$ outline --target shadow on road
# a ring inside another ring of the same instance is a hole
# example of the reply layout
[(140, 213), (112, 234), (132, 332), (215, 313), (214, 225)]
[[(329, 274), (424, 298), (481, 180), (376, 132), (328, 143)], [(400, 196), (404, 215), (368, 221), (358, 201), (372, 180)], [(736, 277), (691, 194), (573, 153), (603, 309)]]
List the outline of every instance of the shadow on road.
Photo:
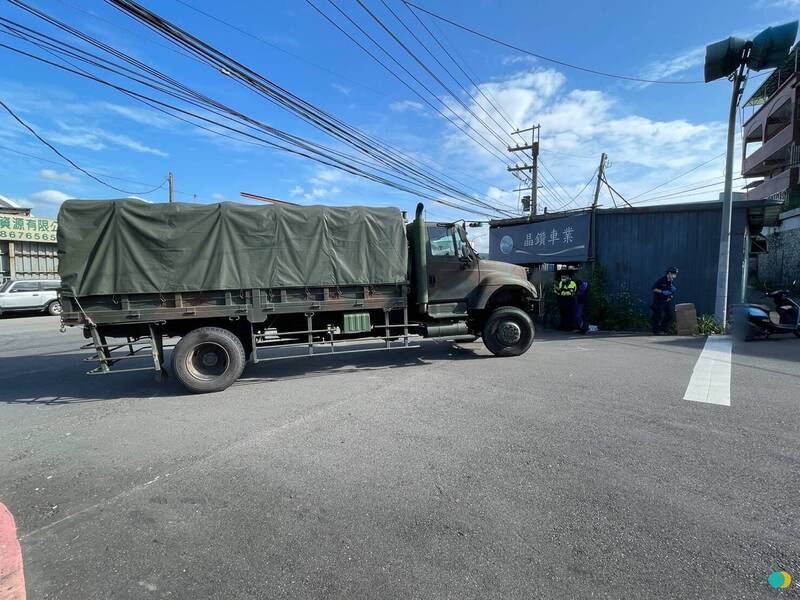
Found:
[[(152, 371), (145, 370), (136, 372), (89, 376), (84, 373), (94, 365), (83, 361), (85, 354), (48, 353), (41, 355), (31, 355), (2, 358), (5, 375), (0, 378), (0, 403), (42, 406), (53, 406), (110, 400), (129, 399), (134, 400), (186, 396), (187, 392), (170, 373), (160, 383), (156, 382)], [(378, 352), (335, 354), (318, 353), (310, 357), (300, 356), (293, 359), (271, 361), (255, 364), (248, 363), (242, 376), (234, 387), (286, 380), (320, 377), (358, 371), (373, 371), (420, 366), (439, 360), (474, 360), (494, 357), (483, 351), (482, 343), (459, 344), (428, 341), (418, 348), (396, 349)], [(140, 366), (139, 361), (127, 361), (125, 367)], [(168, 351), (165, 363), (169, 368), (171, 356)], [(147, 360), (143, 360), (140, 365), (145, 367)]]

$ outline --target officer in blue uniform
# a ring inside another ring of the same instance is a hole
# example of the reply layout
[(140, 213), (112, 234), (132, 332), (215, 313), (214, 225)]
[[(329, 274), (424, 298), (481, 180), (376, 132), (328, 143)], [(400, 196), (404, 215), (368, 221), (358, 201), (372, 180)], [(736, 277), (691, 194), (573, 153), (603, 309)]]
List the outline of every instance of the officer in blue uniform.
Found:
[(665, 275), (658, 279), (653, 286), (653, 301), (651, 306), (652, 314), (651, 322), (653, 335), (657, 335), (666, 331), (675, 319), (675, 314), (673, 300), (675, 294), (677, 290), (674, 281), (678, 273), (677, 267), (672, 266), (667, 269)]

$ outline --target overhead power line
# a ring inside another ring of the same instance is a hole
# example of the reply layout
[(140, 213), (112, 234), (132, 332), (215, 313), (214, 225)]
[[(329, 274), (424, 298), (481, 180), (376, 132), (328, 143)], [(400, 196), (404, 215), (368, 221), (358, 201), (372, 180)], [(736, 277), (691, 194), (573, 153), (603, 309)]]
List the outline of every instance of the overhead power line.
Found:
[[(480, 103), (475, 95), (461, 83), (458, 79), (439, 59), (421, 39), (391, 7), (386, 0), (381, 0), (381, 2), (390, 13), (435, 62), (439, 67), (445, 71), (452, 80), (474, 103), (475, 107), (480, 110), (503, 132), (505, 126), (498, 122), (492, 113), (484, 108)], [(457, 96), (451, 92), (451, 94), (458, 102), (462, 101)], [(359, 0), (359, 4), (363, 5), (365, 10), (371, 13), (367, 7)], [(514, 127), (509, 122), (508, 126)], [(412, 12), (412, 16), (417, 16)]]
[[(273, 142), (248, 132), (180, 108), (128, 89), (93, 75), (83, 70), (63, 66), (43, 58), (0, 43), (0, 47), (5, 48), (34, 59), (54, 67), (110, 87), (136, 100), (143, 102), (151, 108), (193, 126), (212, 133), (241, 142), (259, 144), (289, 152), (345, 171), (409, 193), (415, 193), (423, 197), (446, 205), (455, 208), (461, 208), (456, 204), (397, 184), (372, 174), (360, 171), (356, 168), (340, 162), (335, 162), (335, 156), (328, 161), (323, 154), (318, 157), (305, 151), (296, 149)], [(192, 121), (181, 115), (185, 115), (244, 136), (249, 139), (242, 140), (214, 129)], [(486, 215), (486, 213), (472, 211), (476, 214)]]
[(435, 185), (437, 190), (450, 189), (445, 195), (455, 197), (462, 201), (503, 214), (503, 210), (495, 207), (488, 203), (458, 191), (450, 185), (429, 175), (430, 170), (423, 165), (413, 165), (406, 156), (384, 142), (357, 129), (281, 87), (267, 78), (171, 23), (132, 0), (106, 0), (111, 4), (150, 27), (174, 43), (198, 56), (203, 61), (279, 106), (295, 114), (307, 122), (390, 168), (408, 174), (424, 185)]
[[(480, 78), (470, 67), (468, 62), (449, 39), (444, 31), (434, 22), (431, 23), (439, 35), (434, 34), (417, 13), (405, 4), (406, 9), (410, 13), (451, 60), (476, 88), (479, 92), (498, 113), (514, 132), (519, 129), (518, 125), (513, 124), (509, 116), (502, 108), (490, 89), (487, 87), (484, 94), (484, 88), (475, 81)], [(453, 53), (463, 64), (463, 69), (458, 60), (456, 60), (440, 41), (440, 37), (449, 46)]]
[[(78, 170), (74, 166), (18, 150), (4, 145), (0, 145), (0, 151), (11, 153), (31, 159), (61, 167), (67, 167)], [(96, 169), (87, 169), (95, 175), (104, 177), (104, 178), (138, 185), (154, 187), (153, 182), (144, 182), (116, 176), (101, 172)], [(174, 190), (175, 194), (180, 194), (188, 196), (197, 197), (196, 193)], [(159, 189), (162, 189), (167, 180), (165, 180), (156, 188), (150, 193), (153, 193)], [(144, 193), (139, 193), (136, 195), (148, 195)]]
[(175, 1), (191, 10), (228, 28), (297, 60), (349, 83), (365, 89), (375, 94), (385, 97), (389, 97), (387, 94), (325, 67), (279, 46), (258, 35), (240, 27), (213, 14), (197, 7), (185, 0), (175, 0)]
[[(285, 108), (299, 114), (316, 127), (327, 132), (334, 130), (335, 135), (365, 154), (366, 160), (321, 145), (271, 127), (202, 94), (149, 66), (17, 0), (11, 0), (14, 4), (55, 26), (131, 65), (133, 70), (65, 43), (2, 19), (11, 33), (51, 53), (63, 54), (134, 81), (245, 127), (244, 129), (192, 112), (116, 84), (78, 68), (64, 66), (6, 45), (1, 46), (52, 66), (108, 86), (165, 114), (215, 134), (231, 138), (217, 127), (247, 139), (233, 138), (243, 142), (260, 144), (292, 153), (376, 182), (461, 210), (483, 215), (487, 209), (499, 214), (504, 214), (502, 210), (462, 192), (433, 175), (433, 171), (395, 150), (380, 140), (372, 138), (277, 86), (269, 88), (255, 87), (256, 91)], [(194, 55), (196, 59), (222, 71), (247, 87), (261, 80), (259, 75), (189, 35), (184, 39), (181, 30), (153, 16), (156, 24), (150, 24), (157, 32), (159, 24), (175, 35), (166, 37)], [(273, 137), (278, 141), (267, 140), (263, 134)], [(387, 176), (399, 178), (400, 182), (390, 180)], [(427, 192), (408, 185), (422, 186)], [(204, 125), (188, 119), (200, 120)]]
[(576, 70), (604, 77), (650, 84), (669, 84), (678, 85), (703, 83), (703, 80), (658, 80), (615, 74), (570, 63), (534, 52), (504, 41), (456, 22), (444, 16), (431, 11), (407, 0), (400, 0), (410, 8), (418, 10), (432, 17), (477, 36), (521, 53), (536, 57), (541, 60)]
[(673, 177), (632, 197), (631, 200), (632, 200), (649, 193), (666, 185), (708, 164), (720, 158), (726, 154), (723, 152)]
[(594, 179), (597, 174), (598, 169), (596, 168), (586, 183), (576, 195), (572, 197), (571, 202), (575, 202), (579, 196), (580, 197)]
[(66, 156), (37, 132), (27, 123), (20, 118), (1, 98), (0, 101), (0, 106), (7, 111), (9, 115), (41, 142), (61, 158), (73, 167), (95, 181), (109, 188), (122, 193), (134, 195), (146, 195), (156, 191), (164, 186), (166, 179), (158, 186), (150, 190), (135, 192), (116, 187), (83, 168)]
[(305, 0), (309, 5), (362, 50), (374, 61), (394, 77), (434, 111), (444, 118), (487, 152), (505, 164), (503, 154), (493, 146), (493, 142), (487, 138), (447, 104), (392, 55), (372, 36), (332, 0), (328, 0), (332, 6), (376, 47), (409, 76), (437, 102), (464, 125), (458, 123), (419, 91), (389, 67), (372, 52), (310, 0)]
[[(707, 188), (714, 188), (723, 185), (724, 180), (713, 183), (692, 187), (667, 194), (640, 199), (635, 202), (630, 202), (633, 204), (639, 204), (656, 200), (670, 199), (687, 195), (694, 195), (690, 193), (699, 190), (703, 190)], [(740, 177), (733, 178), (733, 181), (741, 180), (746, 178), (740, 176)], [(703, 192), (698, 193), (711, 193), (716, 190), (707, 190)]]
[[(185, 0), (174, 0), (205, 17), (223, 25), (235, 31), (299, 60), (348, 82), (361, 87), (385, 97), (390, 97), (390, 96), (373, 88), (366, 86), (343, 75), (318, 64), (308, 60), (301, 56), (290, 52), (256, 34), (250, 32), (235, 24), (225, 20), (212, 13), (198, 8)], [(462, 185), (479, 194), (483, 193), (463, 182), (441, 173), (444, 176)], [(448, 171), (458, 173), (463, 175), (470, 176), (465, 173), (456, 169), (448, 168)], [(177, 51), (186, 56), (194, 57), (181, 51)], [(417, 19), (416, 14), (409, 10)], [(159, 44), (164, 47), (170, 47)], [(66, 0), (59, 0), (63, 2)]]

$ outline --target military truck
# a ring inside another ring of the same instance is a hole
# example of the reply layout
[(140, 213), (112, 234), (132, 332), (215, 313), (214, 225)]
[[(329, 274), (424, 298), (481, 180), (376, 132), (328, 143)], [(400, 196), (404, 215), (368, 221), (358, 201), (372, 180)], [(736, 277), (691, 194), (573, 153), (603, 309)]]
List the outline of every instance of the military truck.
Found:
[(529, 350), (535, 334), (530, 314), (538, 295), (522, 267), (481, 259), (469, 243), (463, 223), (426, 223), (422, 204), (418, 204), (414, 220), (407, 224), (401, 211), (393, 208), (179, 203), (153, 204), (133, 199), (115, 200), (67, 200), (60, 208), (58, 234), (59, 273), (61, 277), (62, 327), (81, 326), (93, 354), (85, 360), (96, 364), (90, 375), (151, 369), (161, 378), (166, 348), (172, 348), (172, 372), (191, 392), (211, 392), (225, 389), (240, 377), (248, 360), (253, 363), (290, 358), (285, 352), (266, 352), (272, 348), (299, 348), (300, 357), (328, 353), (416, 347), (420, 337), (482, 336), (485, 346), (496, 356), (517, 356)]

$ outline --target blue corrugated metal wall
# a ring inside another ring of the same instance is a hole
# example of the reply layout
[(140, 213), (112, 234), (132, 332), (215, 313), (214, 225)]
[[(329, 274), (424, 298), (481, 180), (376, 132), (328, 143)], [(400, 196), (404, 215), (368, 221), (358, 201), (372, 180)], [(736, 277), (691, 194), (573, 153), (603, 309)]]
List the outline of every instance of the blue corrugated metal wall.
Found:
[[(641, 303), (641, 308), (646, 310), (651, 301), (651, 286), (664, 272), (669, 265), (679, 266), (677, 303), (690, 302), (695, 304), (698, 314), (713, 314), (719, 245), (720, 209), (718, 204), (707, 209), (643, 210), (597, 213), (596, 240), (596, 256), (598, 264), (605, 269), (611, 293), (627, 288)], [(742, 280), (743, 240), (746, 223), (746, 210), (734, 210), (731, 246), (730, 280), (731, 302), (736, 303)]]

